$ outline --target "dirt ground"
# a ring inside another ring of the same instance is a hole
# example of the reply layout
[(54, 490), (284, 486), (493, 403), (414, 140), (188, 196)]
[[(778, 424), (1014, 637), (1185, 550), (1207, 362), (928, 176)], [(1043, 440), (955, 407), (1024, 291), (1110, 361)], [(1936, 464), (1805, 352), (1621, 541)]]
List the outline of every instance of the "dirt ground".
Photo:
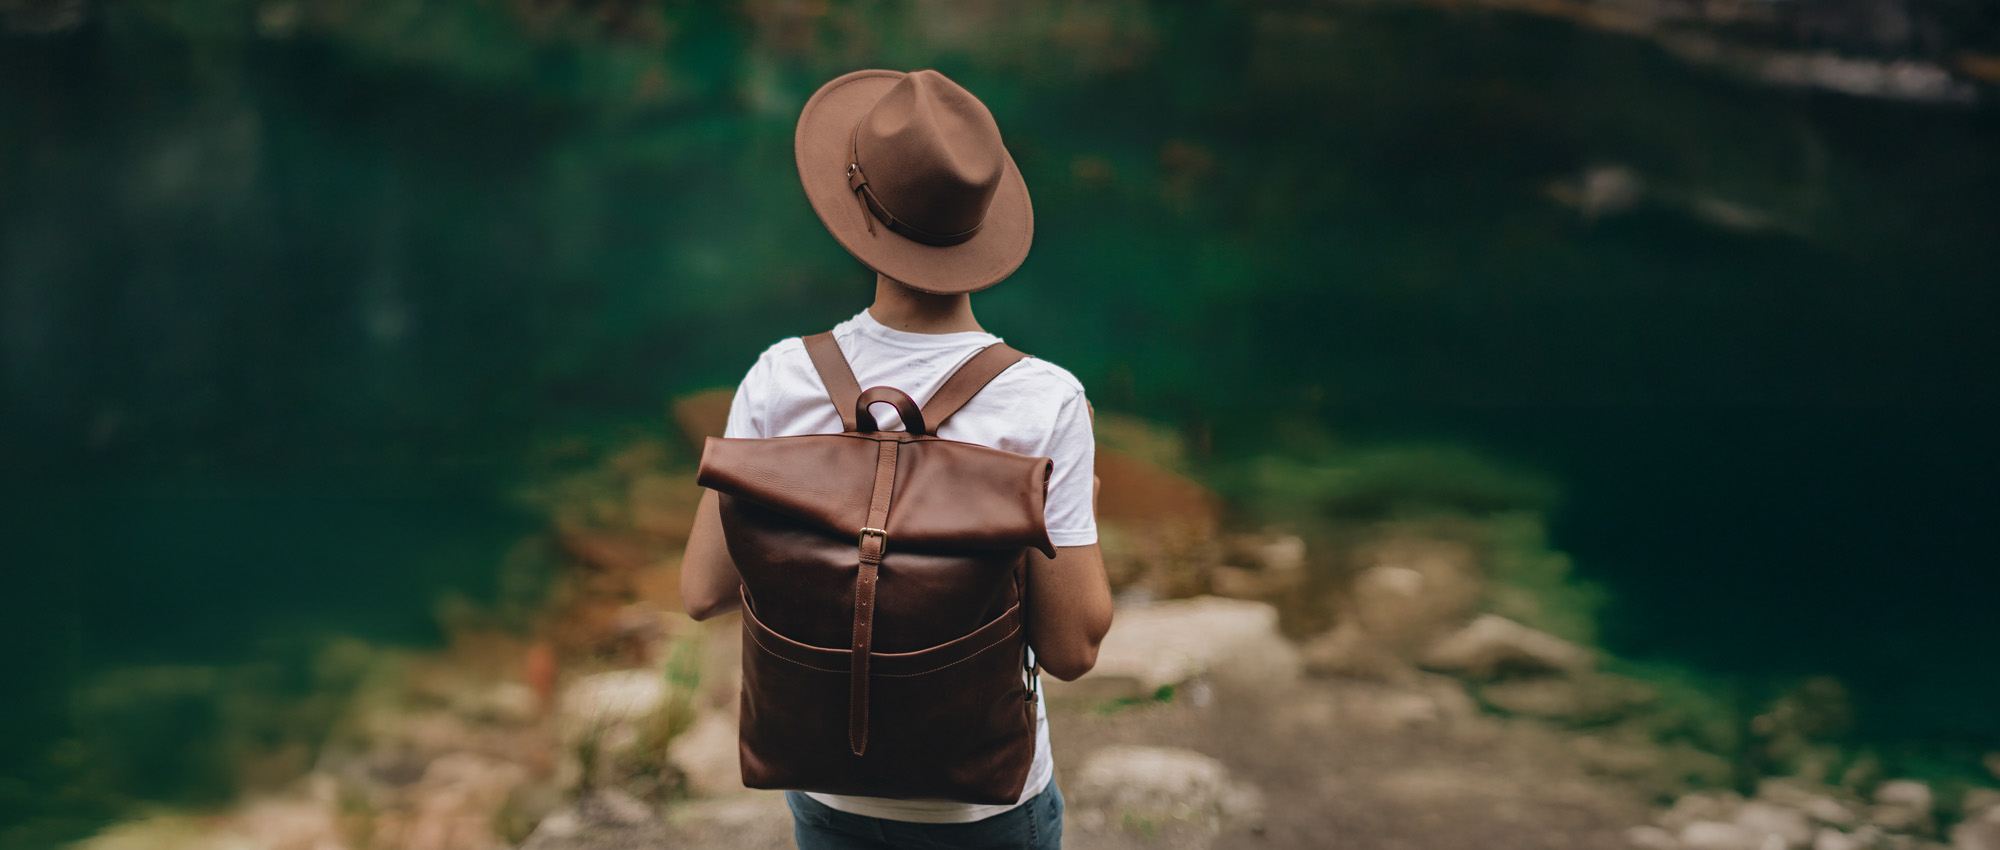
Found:
[[(1307, 680), (1280, 693), (1197, 688), (1169, 702), (1122, 707), (1056, 700), (1051, 705), (1052, 743), (1069, 808), (1064, 845), (1079, 850), (1135, 850), (1139, 848), (1366, 848), (1380, 850), (1626, 850), (1625, 828), (1647, 822), (1647, 803), (1632, 789), (1585, 774), (1564, 735), (1536, 724), (1481, 715), (1447, 680), (1400, 688), (1357, 680)], [(1121, 744), (1174, 747), (1211, 755), (1225, 763), (1233, 778), (1254, 784), (1264, 796), (1263, 817), (1241, 822), (1134, 820), (1091, 812), (1088, 790), (1073, 787), (1078, 766), (1101, 747)], [(685, 804), (672, 811), (668, 831), (645, 836), (651, 846), (741, 848), (752, 850), (791, 848), (789, 817), (778, 794), (757, 794)]]

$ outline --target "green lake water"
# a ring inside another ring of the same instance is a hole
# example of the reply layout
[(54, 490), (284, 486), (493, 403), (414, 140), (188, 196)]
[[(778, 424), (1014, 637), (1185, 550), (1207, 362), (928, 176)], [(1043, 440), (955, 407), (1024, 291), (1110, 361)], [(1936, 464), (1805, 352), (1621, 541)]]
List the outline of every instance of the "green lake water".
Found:
[[(870, 277), (827, 237), (802, 201), (791, 159), (792, 121), (817, 82), (857, 66), (938, 67), (994, 109), (1036, 203), (1036, 247), (1018, 275), (974, 301), (985, 326), (1077, 373), (1100, 409), (1152, 418), (1187, 433), (1198, 473), (1270, 452), (1302, 428), (1354, 443), (1450, 441), (1557, 482), (1551, 541), (1612, 595), (1601, 629), (1610, 648), (1756, 682), (1830, 672), (1856, 690), (1863, 738), (1953, 764), (2000, 746), (1999, 581), (1990, 534), (2000, 467), (1995, 283), (2000, 283), (2000, 113), (1763, 88), (1679, 62), (1645, 41), (1527, 17), (1369, 5), (1121, 4), (1019, 14), (843, 4), (805, 24), (678, 6), (635, 34), (515, 19), (473, 3), (427, 5), (400, 24), (240, 19), (199, 4), (96, 14), (64, 33), (0, 35), (0, 518), (11, 697), (0, 710), (0, 823), (91, 809), (46, 793), (76, 775), (56, 742), (75, 734), (73, 690), (100, 671), (129, 665), (296, 664), (316, 641), (342, 634), (392, 642), (432, 642), (439, 597), (504, 595), (495, 565), (539, 520), (509, 497), (538, 445), (633, 424), (660, 429), (674, 395), (732, 383), (771, 340), (825, 328), (864, 306)], [(201, 799), (166, 770), (138, 796)]]

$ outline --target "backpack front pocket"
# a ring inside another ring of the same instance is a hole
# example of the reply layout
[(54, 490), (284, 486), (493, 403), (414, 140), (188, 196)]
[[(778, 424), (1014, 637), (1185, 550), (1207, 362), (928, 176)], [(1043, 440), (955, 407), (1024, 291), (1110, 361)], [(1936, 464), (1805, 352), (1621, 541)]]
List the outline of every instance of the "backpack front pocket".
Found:
[(806, 645), (776, 633), (759, 620), (745, 599), (740, 759), (746, 786), (872, 796), (945, 799), (1002, 804), (1017, 802), (1034, 754), (1034, 705), (1022, 668), (1025, 638), (1020, 604), (971, 633), (940, 645), (912, 652), (869, 654), (870, 743), (865, 755), (855, 756), (848, 747), (851, 650)]

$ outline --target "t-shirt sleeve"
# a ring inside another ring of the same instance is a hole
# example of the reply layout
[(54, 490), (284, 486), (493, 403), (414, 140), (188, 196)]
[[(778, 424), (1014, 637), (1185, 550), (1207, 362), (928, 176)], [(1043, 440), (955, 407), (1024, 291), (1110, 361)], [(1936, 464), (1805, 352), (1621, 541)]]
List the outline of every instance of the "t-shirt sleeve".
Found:
[(746, 376), (738, 385), (730, 407), (724, 436), (730, 438), (760, 438), (765, 436), (764, 412), (758, 407), (757, 388), (768, 383), (770, 370), (770, 356), (767, 351), (753, 365)]
[(1045, 515), (1051, 541), (1058, 547), (1090, 545), (1099, 540), (1092, 504), (1094, 469), (1094, 438), (1089, 406), (1083, 393), (1079, 390), (1059, 411), (1044, 453), (1054, 464), (1045, 502)]

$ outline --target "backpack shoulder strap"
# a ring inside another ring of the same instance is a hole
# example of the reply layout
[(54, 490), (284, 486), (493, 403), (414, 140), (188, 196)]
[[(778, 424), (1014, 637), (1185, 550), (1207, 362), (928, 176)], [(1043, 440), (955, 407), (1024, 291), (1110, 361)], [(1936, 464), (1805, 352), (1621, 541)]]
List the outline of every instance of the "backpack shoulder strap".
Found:
[(945, 422), (992, 380), (1014, 364), (1029, 356), (1003, 343), (995, 343), (975, 354), (949, 377), (922, 407), (924, 420), (928, 423), (929, 432), (935, 435)]
[(857, 431), (856, 402), (861, 392), (858, 382), (832, 334), (828, 331), (803, 338), (807, 352), (827, 391), (830, 401), (836, 409), (844, 431)]

